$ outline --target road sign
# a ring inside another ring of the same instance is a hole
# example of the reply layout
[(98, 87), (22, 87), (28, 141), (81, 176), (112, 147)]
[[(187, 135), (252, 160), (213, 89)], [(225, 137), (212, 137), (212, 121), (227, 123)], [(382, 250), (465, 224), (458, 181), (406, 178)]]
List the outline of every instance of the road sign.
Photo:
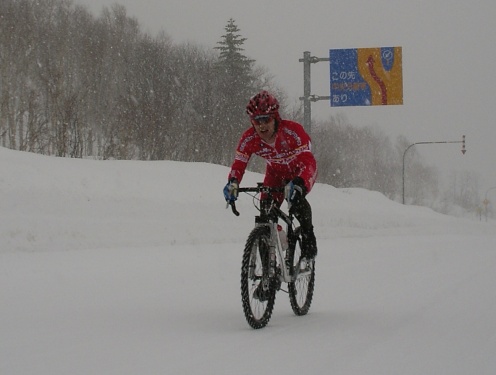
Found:
[(359, 106), (382, 105), (398, 105), (403, 104), (402, 59), (402, 47), (383, 47), (381, 48), (335, 49), (329, 50), (330, 72), (330, 106)]

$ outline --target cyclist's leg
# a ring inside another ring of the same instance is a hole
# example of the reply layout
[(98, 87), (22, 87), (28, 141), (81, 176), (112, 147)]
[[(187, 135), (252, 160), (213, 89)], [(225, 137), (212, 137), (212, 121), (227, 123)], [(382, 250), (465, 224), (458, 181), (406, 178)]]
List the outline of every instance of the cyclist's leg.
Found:
[[(276, 174), (269, 165), (267, 165), (264, 179), (263, 184), (268, 187), (282, 187), (285, 185), (286, 181)], [(284, 199), (284, 192), (278, 193), (272, 193), (273, 200), (275, 201), (278, 207), (280, 207)], [(263, 193), (261, 197), (262, 204), (268, 204), (269, 206), (272, 201), (267, 195)]]
[(316, 238), (314, 232), (314, 228), (312, 222), (312, 210), (310, 204), (305, 197), (304, 199), (300, 199), (296, 205), (292, 207), (292, 211), (299, 222), (302, 230), (302, 256), (308, 259), (316, 258), (317, 253), (317, 245)]

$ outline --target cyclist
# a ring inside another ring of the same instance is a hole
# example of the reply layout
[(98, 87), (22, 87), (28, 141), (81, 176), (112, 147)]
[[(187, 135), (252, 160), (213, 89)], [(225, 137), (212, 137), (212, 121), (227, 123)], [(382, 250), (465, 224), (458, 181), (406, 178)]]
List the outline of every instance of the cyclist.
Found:
[[(266, 170), (263, 184), (270, 187), (280, 187), (285, 186), (285, 192), (272, 194), (275, 201), (279, 207), (285, 198), (288, 200), (290, 211), (299, 222), (302, 229), (302, 258), (308, 261), (314, 258), (317, 254), (317, 247), (312, 220), (312, 211), (306, 196), (311, 190), (315, 182), (317, 174), (317, 167), (315, 158), (311, 151), (311, 140), (301, 124), (293, 121), (282, 119), (279, 114), (279, 104), (276, 98), (268, 92), (264, 90), (251, 97), (246, 108), (252, 126), (243, 133), (236, 149), (235, 158), (228, 176), (228, 181), (223, 191), (227, 202), (235, 201), (237, 197), (237, 191), (251, 156), (254, 154), (266, 159)], [(272, 204), (266, 195), (261, 195), (262, 205), (266, 206)]]

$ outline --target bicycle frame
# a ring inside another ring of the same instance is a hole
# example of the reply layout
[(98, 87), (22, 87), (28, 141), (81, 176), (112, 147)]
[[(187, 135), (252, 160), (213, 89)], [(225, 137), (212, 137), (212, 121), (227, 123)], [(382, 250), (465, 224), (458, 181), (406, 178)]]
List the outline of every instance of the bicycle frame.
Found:
[[(278, 222), (269, 216), (266, 222), (256, 222), (256, 226), (268, 226), (270, 230), (270, 247), (269, 260), (272, 252), (278, 260), (275, 262), (281, 265), (281, 275), (279, 275), (282, 282), (290, 283), (296, 279), (297, 274), (291, 275), (290, 268), (286, 261), (286, 255), (284, 250), (277, 230)], [(277, 212), (277, 216), (287, 223), (287, 233), (288, 239), (291, 239), (293, 235), (292, 218), (284, 213), (278, 208), (274, 206), (271, 210)], [(275, 272), (275, 269), (270, 271)], [(260, 218), (259, 220), (264, 220)]]
[[(295, 269), (294, 274), (291, 274), (291, 265), (287, 264), (286, 259), (286, 255), (281, 243), (277, 228), (279, 218), (286, 223), (286, 230), (289, 242), (289, 246), (296, 246), (297, 239), (294, 237), (293, 218), (293, 214), (287, 214), (278, 207), (272, 199), (271, 205), (264, 209), (260, 207), (260, 215), (255, 217), (255, 222), (256, 226), (267, 226), (270, 231), (270, 251), (277, 259), (276, 264), (281, 264), (281, 275), (278, 276), (282, 282), (288, 283), (293, 282), (299, 277), (305, 276), (311, 273), (311, 271), (300, 272), (299, 268)], [(271, 192), (279, 192), (284, 190), (284, 188), (271, 188), (263, 185), (263, 183), (257, 183), (257, 188), (238, 188), (238, 192), (243, 192), (266, 193), (272, 198)], [(236, 209), (234, 200), (228, 204), (231, 205), (232, 210), (235, 215), (239, 217), (239, 213)]]

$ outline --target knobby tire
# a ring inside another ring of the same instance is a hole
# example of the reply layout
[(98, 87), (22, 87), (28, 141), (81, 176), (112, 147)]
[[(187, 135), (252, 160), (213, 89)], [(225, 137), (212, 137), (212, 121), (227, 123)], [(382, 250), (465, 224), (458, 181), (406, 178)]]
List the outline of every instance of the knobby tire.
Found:
[[(315, 261), (312, 261), (311, 274), (298, 277), (295, 281), (288, 284), (288, 288), (290, 303), (294, 313), (299, 316), (306, 315), (309, 311), (313, 296), (315, 281)], [(287, 261), (293, 268), (293, 272), (297, 272), (298, 263), (301, 255), (301, 228), (297, 228), (290, 240), (287, 257)]]
[(242, 304), (245, 317), (248, 323), (252, 328), (257, 329), (265, 327), (268, 323), (271, 317), (275, 302), (276, 290), (273, 286), (272, 279), (269, 285), (269, 289), (267, 292), (267, 301), (261, 301), (253, 297), (254, 293), (258, 286), (262, 281), (262, 277), (267, 270), (263, 271), (262, 259), (265, 265), (268, 263), (268, 255), (270, 239), (270, 228), (266, 226), (258, 226), (253, 229), (248, 238), (244, 249), (241, 272), (241, 290)]

